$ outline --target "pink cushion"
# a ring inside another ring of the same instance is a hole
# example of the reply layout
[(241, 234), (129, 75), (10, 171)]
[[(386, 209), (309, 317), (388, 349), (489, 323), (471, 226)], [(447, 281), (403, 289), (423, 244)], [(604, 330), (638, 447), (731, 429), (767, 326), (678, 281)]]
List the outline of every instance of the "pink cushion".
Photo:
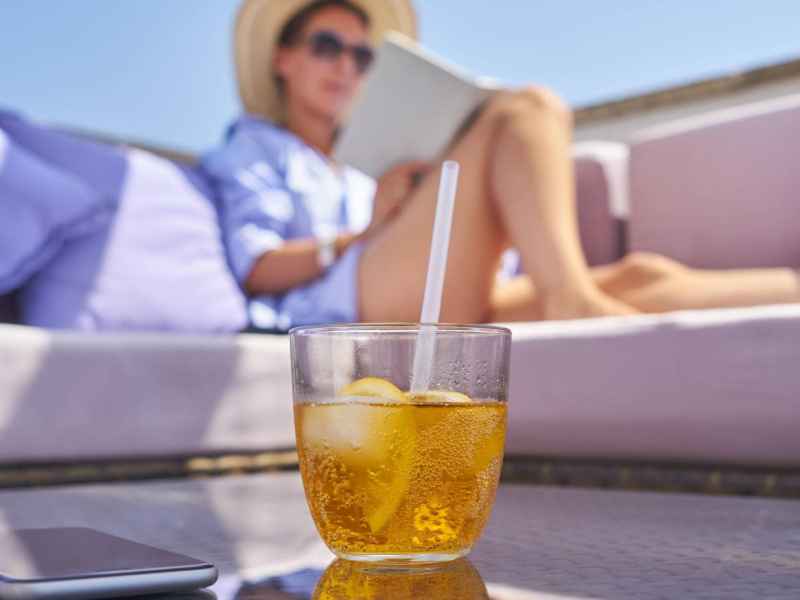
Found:
[[(625, 251), (624, 229), (628, 211), (628, 147), (617, 142), (591, 141), (576, 143), (573, 148), (577, 216), (580, 240), (588, 262), (592, 266), (607, 264), (620, 259)], [(512, 273), (518, 260), (518, 255), (513, 251), (508, 261)]]
[(575, 162), (579, 233), (583, 248), (590, 265), (600, 265), (612, 262), (620, 258), (622, 254), (622, 221), (611, 214), (608, 180), (602, 163), (595, 158), (579, 157)]
[(630, 249), (662, 253), (695, 267), (718, 268), (800, 265), (800, 94), (708, 114), (645, 132), (631, 148), (631, 198)]
[(594, 141), (577, 142), (573, 147), (573, 154), (575, 170), (579, 234), (585, 254), (590, 265), (601, 265), (616, 261), (624, 255), (624, 222), (628, 214), (628, 169), (629, 151), (626, 145), (616, 142)]
[(742, 309), (710, 310), (565, 322), (513, 324), (507, 453), (521, 455), (754, 465), (800, 465), (800, 440), (797, 423), (800, 412), (800, 380), (797, 376), (798, 340), (800, 336), (800, 304)]

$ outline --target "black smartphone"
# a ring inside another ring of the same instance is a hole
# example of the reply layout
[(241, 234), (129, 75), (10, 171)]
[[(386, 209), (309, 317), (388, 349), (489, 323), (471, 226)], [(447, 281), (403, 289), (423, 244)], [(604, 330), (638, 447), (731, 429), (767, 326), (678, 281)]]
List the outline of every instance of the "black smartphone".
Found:
[(218, 576), (217, 568), (206, 562), (87, 528), (44, 528), (40, 529), (23, 529), (0, 532), (0, 600), (23, 600), (45, 598), (54, 600), (107, 598), (160, 593), (187, 592), (200, 589), (213, 584)]

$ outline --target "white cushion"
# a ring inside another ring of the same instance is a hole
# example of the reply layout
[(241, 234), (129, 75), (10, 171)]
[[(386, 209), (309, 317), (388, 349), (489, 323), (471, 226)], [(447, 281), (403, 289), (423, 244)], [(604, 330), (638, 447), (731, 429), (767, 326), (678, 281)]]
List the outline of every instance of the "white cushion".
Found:
[[(795, 427), (800, 409), (800, 380), (797, 376), (800, 305), (562, 322), (513, 325), (508, 452), (514, 454), (601, 458), (795, 465), (800, 464), (800, 438)], [(284, 335), (186, 336), (155, 334), (90, 334), (46, 331), (19, 326), (0, 324), (0, 463), (33, 461), (153, 456), (285, 448), (293, 444), (291, 377), (288, 340)]]
[(45, 327), (90, 330), (153, 330), (199, 332), (232, 332), (242, 330), (247, 324), (245, 297), (232, 275), (228, 266), (214, 205), (173, 163), (146, 152), (131, 149), (128, 154), (128, 168), (122, 187), (118, 211), (111, 226), (98, 233), (72, 241), (26, 285), (20, 299), (23, 323)]

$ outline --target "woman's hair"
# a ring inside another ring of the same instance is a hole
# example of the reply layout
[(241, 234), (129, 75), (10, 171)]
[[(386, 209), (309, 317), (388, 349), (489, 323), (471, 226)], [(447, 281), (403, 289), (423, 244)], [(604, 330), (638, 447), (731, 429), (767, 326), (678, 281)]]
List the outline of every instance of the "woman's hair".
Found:
[(317, 13), (324, 9), (332, 7), (336, 7), (344, 9), (350, 12), (361, 20), (365, 28), (369, 29), (371, 24), (369, 14), (359, 6), (349, 0), (315, 0), (296, 13), (286, 24), (281, 31), (278, 37), (277, 45), (280, 47), (288, 47), (297, 43), (310, 19)]

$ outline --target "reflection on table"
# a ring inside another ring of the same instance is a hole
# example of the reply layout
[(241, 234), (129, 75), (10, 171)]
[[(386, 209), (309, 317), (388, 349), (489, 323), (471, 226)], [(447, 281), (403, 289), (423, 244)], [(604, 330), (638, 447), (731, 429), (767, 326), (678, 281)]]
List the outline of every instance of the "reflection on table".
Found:
[(440, 600), (489, 600), (486, 587), (476, 568), (465, 558), (446, 564), (405, 569), (389, 568), (343, 560), (336, 560), (323, 572), (308, 569), (285, 576), (270, 578), (258, 584), (243, 586), (235, 600), (399, 600), (435, 599)]

